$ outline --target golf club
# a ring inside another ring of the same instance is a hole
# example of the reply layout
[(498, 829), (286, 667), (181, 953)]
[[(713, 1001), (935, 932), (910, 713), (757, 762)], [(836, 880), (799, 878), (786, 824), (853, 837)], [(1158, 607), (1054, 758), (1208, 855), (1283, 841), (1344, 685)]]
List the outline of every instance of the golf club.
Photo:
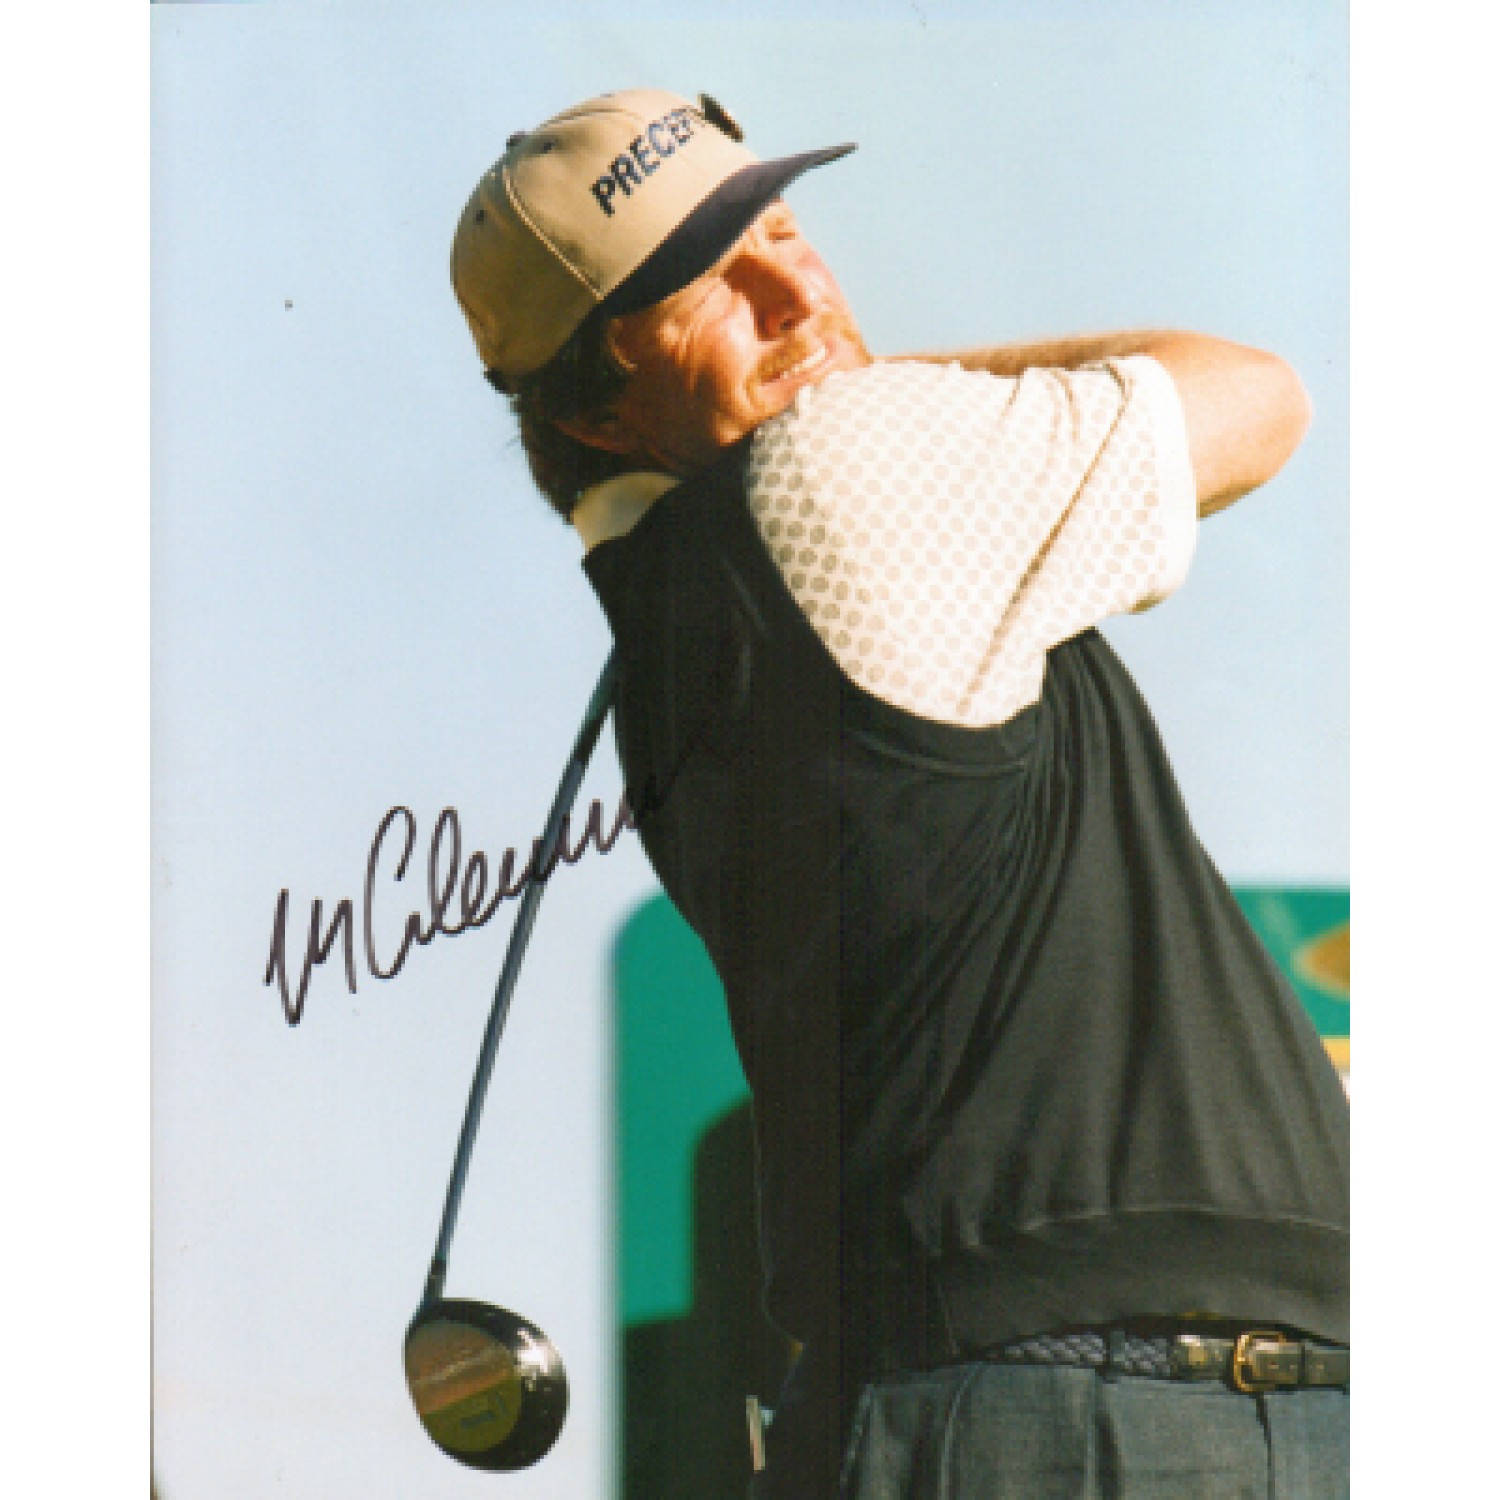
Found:
[(563, 1427), (568, 1398), (566, 1375), (559, 1353), (543, 1332), (523, 1317), (487, 1303), (443, 1297), (449, 1249), (487, 1087), (520, 967), (546, 881), (557, 862), (556, 848), (608, 710), (614, 685), (615, 659), (612, 651), (593, 692), (535, 854), (536, 876), (527, 881), (496, 987), (456, 1151), (434, 1255), (420, 1303), (405, 1334), (403, 1353), (408, 1390), (426, 1431), (443, 1452), (471, 1467), (493, 1471), (515, 1470), (535, 1464), (549, 1451)]

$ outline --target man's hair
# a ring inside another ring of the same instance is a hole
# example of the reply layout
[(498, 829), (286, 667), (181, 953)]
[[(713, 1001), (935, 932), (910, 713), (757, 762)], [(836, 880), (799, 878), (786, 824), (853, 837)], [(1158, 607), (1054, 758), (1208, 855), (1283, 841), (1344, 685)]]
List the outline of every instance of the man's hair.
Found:
[(610, 410), (627, 383), (628, 374), (613, 355), (606, 337), (608, 321), (601, 308), (591, 313), (547, 364), (517, 380), (510, 402), (520, 428), (520, 438), (535, 482), (551, 505), (567, 520), (583, 489), (640, 465), (629, 457), (594, 447), (562, 431), (557, 422), (578, 418), (600, 418)]

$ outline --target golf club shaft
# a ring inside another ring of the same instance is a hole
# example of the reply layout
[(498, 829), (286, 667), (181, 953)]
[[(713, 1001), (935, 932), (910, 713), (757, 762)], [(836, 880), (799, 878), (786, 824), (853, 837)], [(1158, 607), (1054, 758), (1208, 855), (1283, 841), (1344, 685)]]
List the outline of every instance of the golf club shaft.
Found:
[(615, 658), (612, 650), (591, 697), (545, 827), (535, 847), (531, 877), (527, 879), (494, 996), (461, 1130), (434, 1255), (423, 1296), (424, 1305), (442, 1295), (451, 1240), (493, 1063), (525, 951), (547, 879), (557, 863), (558, 843), (610, 705), (615, 675)]

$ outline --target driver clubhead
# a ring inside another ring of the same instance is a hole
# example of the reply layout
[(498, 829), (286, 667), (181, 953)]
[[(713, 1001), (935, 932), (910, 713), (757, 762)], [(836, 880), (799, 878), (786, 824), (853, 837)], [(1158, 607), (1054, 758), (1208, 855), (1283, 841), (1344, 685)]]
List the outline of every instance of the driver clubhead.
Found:
[(534, 1324), (514, 1313), (482, 1302), (444, 1298), (424, 1304), (411, 1321), (404, 1340), (403, 1355), (408, 1388), (421, 1421), (433, 1441), (452, 1458), (473, 1468), (491, 1471), (519, 1470), (535, 1464), (552, 1448), (563, 1426), (568, 1400), (566, 1373), (555, 1346)]

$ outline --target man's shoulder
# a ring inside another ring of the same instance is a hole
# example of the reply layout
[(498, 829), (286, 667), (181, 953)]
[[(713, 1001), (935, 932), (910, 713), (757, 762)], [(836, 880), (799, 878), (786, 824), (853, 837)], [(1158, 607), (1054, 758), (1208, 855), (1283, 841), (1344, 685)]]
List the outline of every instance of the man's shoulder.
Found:
[(758, 427), (752, 439), (752, 456), (806, 438), (829, 443), (872, 436), (890, 441), (938, 422), (948, 426), (969, 412), (983, 421), (1005, 406), (1013, 383), (985, 372), (966, 369), (956, 361), (939, 362), (884, 358), (856, 370), (836, 372), (817, 384), (802, 388), (787, 408)]

